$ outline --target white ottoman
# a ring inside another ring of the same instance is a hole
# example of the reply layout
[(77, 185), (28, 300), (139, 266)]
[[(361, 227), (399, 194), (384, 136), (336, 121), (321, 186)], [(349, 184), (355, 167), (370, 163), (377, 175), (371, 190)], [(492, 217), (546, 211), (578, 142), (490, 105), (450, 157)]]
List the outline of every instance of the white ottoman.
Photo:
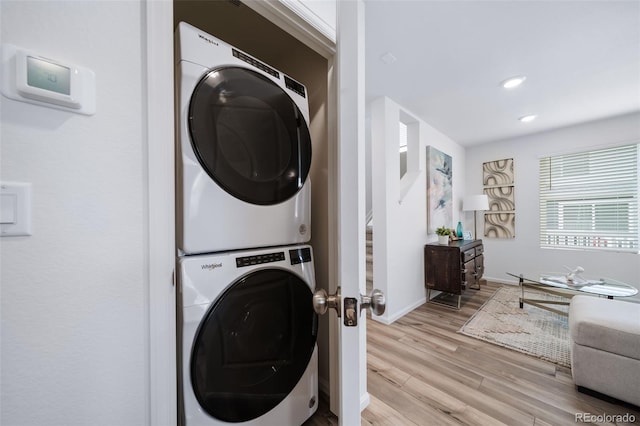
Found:
[(579, 386), (640, 406), (640, 304), (616, 300), (579, 295), (572, 298), (569, 311), (571, 366), (574, 383)]

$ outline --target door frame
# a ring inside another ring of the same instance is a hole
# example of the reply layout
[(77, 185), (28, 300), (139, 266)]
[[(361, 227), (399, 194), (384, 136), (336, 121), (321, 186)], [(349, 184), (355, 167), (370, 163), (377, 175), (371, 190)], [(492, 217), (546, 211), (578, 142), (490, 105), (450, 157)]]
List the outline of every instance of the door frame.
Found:
[[(143, 14), (142, 31), (146, 54), (142, 79), (146, 80), (145, 101), (145, 115), (147, 171), (146, 180), (147, 193), (146, 206), (147, 224), (146, 270), (148, 290), (148, 369), (149, 425), (175, 425), (177, 420), (177, 390), (175, 286), (175, 212), (174, 105), (173, 0), (142, 0)], [(329, 210), (334, 213), (329, 219), (329, 243), (332, 257), (329, 264), (330, 289), (332, 293), (340, 275), (338, 247), (339, 222), (338, 217), (340, 179), (338, 173), (338, 92), (336, 44), (323, 33), (281, 3), (249, 0), (244, 3), (292, 35), (328, 60), (328, 114)], [(334, 399), (338, 386), (338, 371), (336, 367), (337, 355), (330, 360), (331, 368), (331, 394)], [(357, 415), (368, 404), (365, 364), (364, 384), (360, 383), (360, 402)], [(364, 261), (359, 263), (360, 252), (358, 248), (358, 269), (355, 276), (356, 282), (363, 276)], [(331, 314), (330, 326), (333, 331), (338, 329), (336, 314)], [(335, 347), (338, 340), (337, 333), (330, 337), (330, 345)], [(332, 411), (339, 412), (336, 403), (332, 400)], [(360, 243), (364, 246), (364, 227)], [(364, 334), (358, 339), (362, 344)], [(356, 221), (365, 221), (363, 216)], [(351, 156), (345, 160), (354, 160)], [(367, 316), (361, 315), (363, 321)]]
[(146, 273), (148, 289), (148, 366), (146, 387), (149, 400), (148, 421), (150, 425), (171, 426), (177, 423), (176, 301), (175, 282), (176, 251), (175, 246), (175, 220), (174, 105), (173, 10), (173, 0), (143, 0), (142, 37), (146, 55), (143, 59), (143, 79), (147, 83), (143, 94), (145, 127), (147, 168), (146, 185), (146, 212), (147, 220)]

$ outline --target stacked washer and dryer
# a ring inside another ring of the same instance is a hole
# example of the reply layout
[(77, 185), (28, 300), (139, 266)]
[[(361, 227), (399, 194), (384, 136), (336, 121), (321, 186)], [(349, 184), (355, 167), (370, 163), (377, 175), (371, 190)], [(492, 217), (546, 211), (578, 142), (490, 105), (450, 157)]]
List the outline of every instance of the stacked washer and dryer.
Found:
[(306, 88), (302, 84), (255, 58), (182, 21), (176, 31), (176, 106), (177, 123), (176, 182), (178, 266), (178, 353), (180, 421), (188, 426), (229, 425), (300, 425), (316, 411), (318, 403), (317, 362), (317, 317), (313, 310), (312, 299), (315, 283), (312, 248), (306, 244), (310, 238), (310, 188), (311, 142), (308, 128), (309, 114)]

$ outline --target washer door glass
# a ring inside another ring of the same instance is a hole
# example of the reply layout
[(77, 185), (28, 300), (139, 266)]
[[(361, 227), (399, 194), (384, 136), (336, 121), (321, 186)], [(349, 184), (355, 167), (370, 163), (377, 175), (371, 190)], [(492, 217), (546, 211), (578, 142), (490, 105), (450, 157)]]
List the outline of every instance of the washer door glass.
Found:
[(214, 70), (206, 74), (196, 86), (189, 105), (189, 129), (193, 148), (200, 163), (212, 179), (227, 192), (237, 198), (253, 204), (264, 205), (277, 204), (290, 198), (301, 189), (308, 175), (311, 162), (311, 141), (306, 121), (295, 103), (282, 88), (260, 73), (240, 67), (227, 67)]
[(312, 292), (308, 285), (294, 274), (280, 269), (267, 269), (251, 273), (233, 284), (213, 304), (200, 325), (194, 340), (190, 363), (192, 386), (198, 402), (207, 413), (217, 419), (227, 422), (241, 422), (258, 418), (273, 408), (289, 395), (306, 370), (316, 344), (317, 328), (317, 317), (312, 306)]

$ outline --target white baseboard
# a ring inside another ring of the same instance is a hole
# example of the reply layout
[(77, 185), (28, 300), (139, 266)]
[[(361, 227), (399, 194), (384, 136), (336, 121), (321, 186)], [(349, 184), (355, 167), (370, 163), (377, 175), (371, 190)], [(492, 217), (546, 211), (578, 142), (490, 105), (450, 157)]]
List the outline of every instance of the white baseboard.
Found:
[(408, 306), (403, 309), (388, 316), (387, 315), (381, 316), (372, 316), (371, 318), (376, 321), (382, 323), (386, 325), (390, 325), (398, 319), (420, 306), (426, 303), (426, 297), (419, 299), (414, 303)]
[(370, 396), (368, 392), (366, 392), (360, 396), (360, 409), (361, 413), (364, 409), (366, 409), (370, 403)]

